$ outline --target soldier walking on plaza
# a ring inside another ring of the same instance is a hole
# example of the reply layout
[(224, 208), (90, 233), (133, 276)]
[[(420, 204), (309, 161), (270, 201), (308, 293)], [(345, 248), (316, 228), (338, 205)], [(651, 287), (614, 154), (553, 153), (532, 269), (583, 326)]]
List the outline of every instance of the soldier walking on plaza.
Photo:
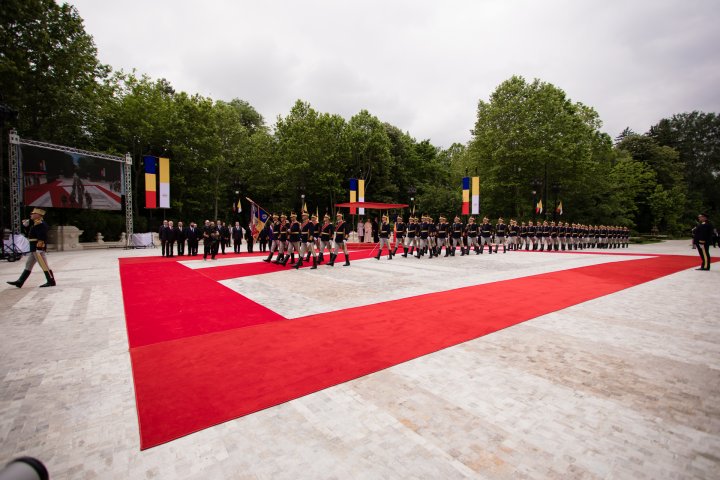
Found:
[(328, 265), (333, 266), (338, 254), (338, 250), (339, 246), (342, 246), (343, 253), (345, 254), (345, 264), (342, 266), (349, 266), (350, 264), (346, 241), (350, 231), (350, 224), (344, 221), (342, 213), (338, 212), (336, 216), (335, 232), (335, 236), (334, 240), (335, 244), (334, 250), (331, 255), (331, 259)]
[(49, 228), (48, 224), (44, 220), (45, 210), (38, 208), (34, 208), (30, 215), (30, 220), (24, 220), (23, 225), (27, 230), (27, 235), (30, 245), (30, 254), (27, 259), (25, 267), (18, 280), (6, 283), (21, 288), (29, 276), (35, 264), (38, 263), (45, 274), (46, 279), (46, 283), (39, 287), (51, 287), (56, 286), (56, 282), (53, 273), (49, 268), (46, 255), (47, 245), (47, 236)]

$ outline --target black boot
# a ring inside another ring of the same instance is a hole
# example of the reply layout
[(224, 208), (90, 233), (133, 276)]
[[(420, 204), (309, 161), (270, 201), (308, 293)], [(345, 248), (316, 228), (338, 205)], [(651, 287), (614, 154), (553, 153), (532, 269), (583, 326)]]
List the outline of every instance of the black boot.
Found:
[(313, 257), (313, 267), (312, 265), (311, 269), (317, 269), (318, 262), (318, 258), (317, 257)]
[(297, 263), (293, 264), (292, 267), (296, 269), (298, 269), (303, 266), (303, 260), (302, 256), (299, 256), (298, 259)]
[(310, 251), (308, 251), (306, 257), (305, 256), (305, 261), (308, 262), (310, 261), (311, 254)]
[(47, 280), (45, 284), (39, 286), (42, 287), (49, 287), (56, 286), (56, 284), (52, 270), (49, 270), (44, 272), (46, 279)]
[(284, 255), (281, 262), (279, 263), (284, 267), (287, 263), (289, 259), (290, 261), (290, 256), (288, 255)]
[(448, 257), (450, 254), (450, 252), (447, 246), (445, 248), (445, 253), (444, 257)]
[(393, 256), (396, 255), (397, 249), (398, 251), (398, 247), (396, 244), (396, 246), (393, 250), (391, 255)]
[(293, 264), (295, 263), (295, 252), (293, 251), (294, 252), (290, 254), (290, 263)]
[(379, 260), (381, 255), (381, 251), (379, 249), (377, 256), (374, 258), (377, 260)]
[(19, 279), (13, 282), (8, 281), (7, 283), (11, 285), (18, 287), (16, 288), (21, 288), (29, 276), (31, 272), (30, 270), (23, 270)]
[(324, 252), (321, 252), (318, 256), (318, 257), (317, 261), (319, 265), (320, 264), (324, 261)]
[(276, 260), (275, 260), (271, 262), (277, 264), (281, 264), (281, 263), (283, 259), (284, 255), (278, 252), (278, 256), (277, 256)]
[(345, 262), (343, 266), (349, 266), (350, 264), (349, 258), (349, 254), (346, 254), (345, 257)]
[(333, 266), (337, 255), (333, 253), (330, 253), (330, 259), (328, 264), (327, 265), (332, 267)]
[(405, 247), (403, 247), (403, 252), (405, 252), (401, 255), (406, 258), (408, 255), (408, 249)]
[(267, 258), (262, 261), (266, 262), (270, 262), (273, 256), (274, 252), (271, 251)]

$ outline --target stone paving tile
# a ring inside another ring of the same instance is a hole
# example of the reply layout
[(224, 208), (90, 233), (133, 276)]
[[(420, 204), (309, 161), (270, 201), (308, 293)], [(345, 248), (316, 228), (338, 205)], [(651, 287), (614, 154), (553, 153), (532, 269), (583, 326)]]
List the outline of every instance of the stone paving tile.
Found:
[[(45, 278), (36, 271), (21, 290), (3, 283), (18, 278), (22, 263), (0, 265), (0, 464), (20, 455), (32, 455), (46, 463), (54, 479), (397, 479), (552, 479), (662, 479), (719, 478), (720, 464), (720, 328), (718, 321), (720, 270), (708, 272), (685, 271), (559, 311), (492, 334), (141, 452), (118, 271), (118, 256), (158, 256), (159, 249), (52, 253), (49, 259), (60, 285), (53, 289), (37, 289)], [(357, 262), (349, 269), (325, 273), (319, 279), (310, 272), (285, 272), (244, 279), (253, 288), (268, 288), (291, 279), (315, 279), (318, 286), (343, 280), (350, 285), (384, 285), (400, 272), (414, 272), (413, 292), (433, 287), (437, 277), (472, 267), (455, 258), (428, 262), (405, 259)], [(554, 255), (532, 258), (511, 253), (478, 263), (486, 281), (553, 269)], [(632, 254), (667, 253), (696, 255), (685, 241), (631, 247)], [(235, 261), (221, 258), (215, 265)]]

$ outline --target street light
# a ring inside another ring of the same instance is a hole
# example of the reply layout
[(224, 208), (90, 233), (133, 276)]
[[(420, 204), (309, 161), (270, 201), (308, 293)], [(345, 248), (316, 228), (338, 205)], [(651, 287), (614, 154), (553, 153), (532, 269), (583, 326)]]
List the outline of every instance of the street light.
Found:
[(537, 194), (540, 189), (541, 185), (542, 187), (542, 183), (539, 178), (535, 178), (531, 184), (533, 188), (532, 192), (533, 196), (533, 221), (535, 221), (537, 216)]
[(555, 181), (552, 185), (552, 189), (554, 196), (553, 221), (556, 221), (557, 217), (558, 196), (561, 189), (561, 184)]

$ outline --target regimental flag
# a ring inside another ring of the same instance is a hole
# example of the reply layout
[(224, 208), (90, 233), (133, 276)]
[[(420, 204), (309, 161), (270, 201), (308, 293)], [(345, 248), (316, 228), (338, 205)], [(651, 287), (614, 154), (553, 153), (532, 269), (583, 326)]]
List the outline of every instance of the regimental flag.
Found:
[(556, 208), (556, 212), (558, 215), (562, 215), (563, 214), (563, 210), (562, 201), (560, 201)]
[(480, 184), (478, 176), (473, 176), (471, 182), (471, 215), (478, 215), (480, 212), (480, 200), (479, 196), (480, 190)]
[(269, 215), (266, 210), (265, 210), (257, 204), (248, 198), (251, 203), (250, 228), (253, 239), (257, 240), (258, 236), (265, 226), (269, 218)]
[[(349, 201), (352, 203), (357, 201), (358, 180), (354, 178), (350, 178), (350, 184)], [(349, 213), (353, 215), (357, 213), (357, 207), (351, 207)]]
[(145, 172), (145, 189), (146, 209), (153, 209), (157, 208), (157, 158), (153, 156), (144, 156), (143, 160)]
[(470, 211), (470, 177), (462, 177), (462, 215), (469, 215)]
[(543, 211), (542, 199), (540, 199), (536, 205), (536, 214), (541, 214)]
[(160, 208), (170, 208), (170, 175), (169, 158), (161, 157), (159, 159), (159, 181), (160, 203)]
[[(358, 202), (364, 202), (365, 200), (365, 180), (363, 179), (359, 179), (358, 182)], [(365, 210), (364, 208), (360, 208), (359, 207), (358, 212), (361, 216), (365, 214)]]

